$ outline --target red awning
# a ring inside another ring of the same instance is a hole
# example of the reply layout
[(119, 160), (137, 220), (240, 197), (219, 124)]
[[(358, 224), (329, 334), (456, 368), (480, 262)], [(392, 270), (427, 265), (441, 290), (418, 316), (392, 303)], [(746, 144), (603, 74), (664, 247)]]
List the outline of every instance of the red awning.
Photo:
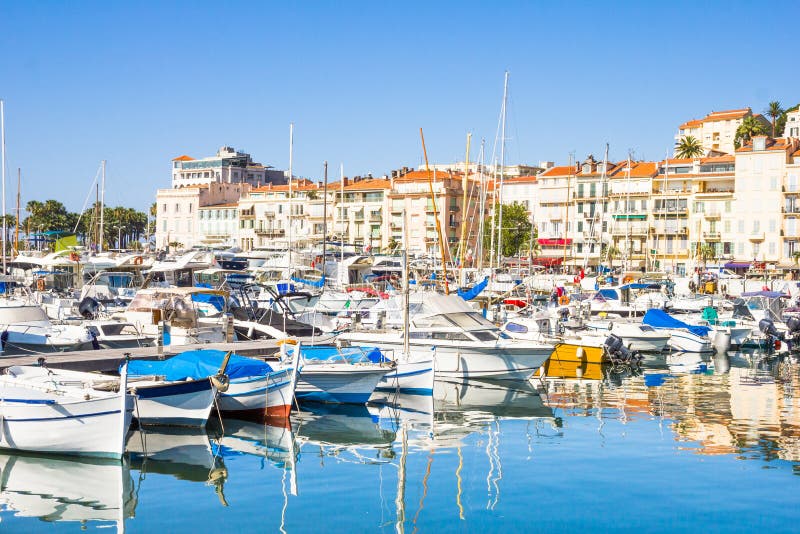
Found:
[(548, 267), (560, 265), (563, 263), (563, 257), (536, 257), (533, 261), (534, 265), (539, 265), (544, 267)]
[(539, 238), (538, 241), (539, 245), (546, 246), (557, 246), (572, 245), (572, 238)]

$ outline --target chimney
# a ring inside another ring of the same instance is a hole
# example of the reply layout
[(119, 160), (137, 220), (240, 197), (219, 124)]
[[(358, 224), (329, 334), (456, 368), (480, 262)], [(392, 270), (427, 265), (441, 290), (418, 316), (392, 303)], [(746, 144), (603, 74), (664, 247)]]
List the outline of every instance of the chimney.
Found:
[(344, 186), (348, 186), (349, 185), (349, 181), (347, 177), (343, 177), (343, 184)]

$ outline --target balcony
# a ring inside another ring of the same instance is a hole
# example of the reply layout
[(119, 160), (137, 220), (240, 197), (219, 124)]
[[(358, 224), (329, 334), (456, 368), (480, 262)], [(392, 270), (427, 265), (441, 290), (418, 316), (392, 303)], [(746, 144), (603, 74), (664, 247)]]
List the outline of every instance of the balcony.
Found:
[(630, 228), (621, 227), (612, 229), (612, 235), (617, 236), (644, 236), (648, 234), (649, 228), (648, 226), (631, 225)]
[(255, 233), (259, 236), (269, 238), (276, 238), (285, 236), (285, 229), (274, 229), (256, 228)]
[(653, 213), (656, 215), (666, 216), (670, 215), (679, 216), (688, 216), (688, 208), (661, 207), (659, 208), (654, 208)]
[(718, 220), (722, 217), (720, 211), (714, 210), (712, 211), (708, 211), (704, 212), (704, 217), (708, 220)]
[(764, 241), (765, 237), (765, 236), (764, 232), (752, 232), (748, 237), (749, 240), (753, 242), (757, 242)]
[(800, 206), (795, 206), (791, 205), (793, 206), (785, 206), (781, 208), (781, 212), (785, 214), (800, 214)]
[(712, 241), (716, 241), (720, 240), (721, 237), (720, 232), (714, 231), (706, 231), (702, 233), (705, 240)]
[(381, 212), (377, 211), (375, 212), (370, 212), (369, 216), (369, 220), (372, 222), (381, 222), (382, 220), (382, 216)]
[(782, 230), (782, 236), (787, 237), (795, 238), (800, 237), (800, 227), (797, 227), (793, 228)]

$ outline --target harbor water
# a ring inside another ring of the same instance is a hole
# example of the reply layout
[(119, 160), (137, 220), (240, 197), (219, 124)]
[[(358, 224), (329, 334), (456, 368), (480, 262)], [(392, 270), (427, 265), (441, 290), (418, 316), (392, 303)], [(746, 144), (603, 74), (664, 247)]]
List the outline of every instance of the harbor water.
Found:
[(713, 358), (688, 354), (649, 358), (640, 369), (586, 365), (571, 376), (520, 383), (437, 383), (433, 397), (393, 395), (368, 406), (306, 405), (285, 424), (270, 425), (227, 419), (215, 422), (204, 432), (158, 429), (131, 433), (124, 463), (0, 453), (0, 532), (74, 532), (107, 528), (128, 532), (381, 532), (492, 531), (519, 532), (633, 531), (796, 532), (800, 507), (800, 363), (788, 357), (770, 357), (751, 352)]

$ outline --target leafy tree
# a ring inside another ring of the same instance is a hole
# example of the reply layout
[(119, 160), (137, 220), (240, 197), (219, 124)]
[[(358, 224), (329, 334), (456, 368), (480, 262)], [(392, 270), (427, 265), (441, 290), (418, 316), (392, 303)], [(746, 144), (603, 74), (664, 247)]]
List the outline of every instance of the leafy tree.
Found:
[(776, 137), (776, 122), (779, 118), (785, 114), (785, 110), (781, 106), (780, 101), (773, 101), (769, 103), (767, 109), (763, 112), (766, 116), (770, 117), (771, 121), (772, 133), (772, 138)]
[(704, 270), (706, 268), (707, 262), (713, 260), (717, 257), (717, 253), (716, 249), (713, 245), (707, 244), (703, 244), (698, 247), (696, 254), (696, 257), (702, 262)]
[(675, 153), (676, 157), (681, 158), (691, 159), (703, 156), (705, 152), (701, 142), (693, 136), (684, 136), (675, 146)]
[[(497, 231), (501, 212), (503, 226), (501, 230), (502, 236), (502, 247), (501, 254), (506, 257), (516, 255), (523, 249), (523, 245), (527, 246), (531, 238), (532, 226), (528, 212), (524, 205), (518, 202), (510, 204), (495, 204), (493, 217), (490, 217), (485, 226), (483, 238), (485, 250), (490, 251), (492, 231)], [(524, 248), (524, 253), (527, 254), (527, 248)], [(495, 245), (497, 240), (495, 235)]]
[(749, 116), (744, 118), (742, 123), (737, 129), (734, 140), (735, 147), (738, 148), (750, 141), (754, 136), (767, 134), (764, 124), (753, 116)]

